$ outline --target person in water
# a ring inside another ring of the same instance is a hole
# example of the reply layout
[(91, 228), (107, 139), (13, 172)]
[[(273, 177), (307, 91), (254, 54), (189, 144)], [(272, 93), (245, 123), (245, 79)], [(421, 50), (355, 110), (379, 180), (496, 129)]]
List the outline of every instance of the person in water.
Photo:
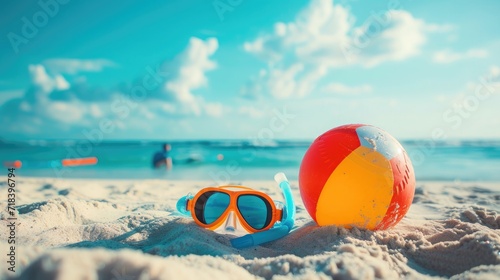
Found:
[(172, 163), (172, 159), (169, 154), (169, 152), (171, 149), (171, 145), (167, 143), (166, 143), (162, 145), (163, 151), (159, 151), (154, 154), (153, 157), (152, 163), (154, 168), (159, 168), (165, 165), (166, 169), (171, 169), (173, 164)]

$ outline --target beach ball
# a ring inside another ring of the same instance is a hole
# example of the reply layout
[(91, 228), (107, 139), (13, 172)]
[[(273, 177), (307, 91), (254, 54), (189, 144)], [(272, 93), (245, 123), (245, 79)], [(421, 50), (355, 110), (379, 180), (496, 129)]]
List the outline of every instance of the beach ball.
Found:
[(331, 129), (320, 136), (313, 142), (305, 154), (300, 167), (299, 176), (299, 185), (301, 197), (308, 212), (318, 225), (334, 225), (348, 228), (355, 227), (373, 230), (385, 229), (396, 225), (406, 214), (412, 202), (415, 190), (415, 177), (412, 165), (406, 152), (398, 141), (382, 129), (370, 125), (350, 124)]

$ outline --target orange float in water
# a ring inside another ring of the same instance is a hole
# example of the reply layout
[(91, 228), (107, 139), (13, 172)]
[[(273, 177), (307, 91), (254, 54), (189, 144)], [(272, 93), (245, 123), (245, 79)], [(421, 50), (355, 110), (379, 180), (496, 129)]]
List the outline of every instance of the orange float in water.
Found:
[(409, 158), (406, 152), (398, 141), (382, 129), (370, 125), (354, 124), (341, 126), (330, 130), (318, 137), (308, 149), (301, 163), (299, 175), (299, 184), (301, 197), (308, 212), (318, 225), (335, 225), (349, 228), (353, 226), (372, 230), (385, 229), (396, 225), (406, 214), (412, 202), (415, 190), (415, 174)]
[(4, 162), (4, 166), (10, 168), (21, 168), (22, 166), (22, 162), (20, 160), (16, 160), (14, 161), (8, 162)]
[(82, 158), (68, 159), (63, 159), (61, 162), (63, 167), (64, 166), (73, 166), (88, 165), (92, 165), (96, 164), (98, 160), (97, 159), (96, 157), (90, 157), (86, 158)]

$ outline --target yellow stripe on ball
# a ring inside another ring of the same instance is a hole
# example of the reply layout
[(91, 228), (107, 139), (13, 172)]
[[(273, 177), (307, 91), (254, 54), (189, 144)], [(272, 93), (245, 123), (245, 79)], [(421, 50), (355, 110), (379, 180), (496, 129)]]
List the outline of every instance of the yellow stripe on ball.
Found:
[(385, 215), (391, 201), (393, 193), (393, 183), (394, 181), (392, 169), (390, 163), (383, 155), (372, 149), (364, 146), (360, 146), (345, 158), (337, 167), (330, 176), (323, 188), (318, 201), (316, 212), (317, 221), (319, 225), (335, 225), (349, 227), (356, 226), (373, 230)]

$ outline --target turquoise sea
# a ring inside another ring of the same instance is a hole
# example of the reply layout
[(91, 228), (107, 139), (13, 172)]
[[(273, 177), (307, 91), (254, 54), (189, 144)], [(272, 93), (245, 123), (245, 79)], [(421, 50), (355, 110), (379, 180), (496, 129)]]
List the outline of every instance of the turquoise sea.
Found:
[[(250, 141), (229, 140), (213, 141), (173, 141), (171, 154), (174, 160), (174, 168), (169, 171), (162, 169), (156, 170), (151, 167), (151, 156), (161, 148), (161, 142), (149, 141), (111, 141), (95, 143), (87, 141), (69, 141), (60, 141), (0, 142), (0, 162), (19, 160), (23, 162), (22, 168), (16, 170), (18, 176), (72, 178), (119, 178), (192, 179), (209, 180), (221, 183), (242, 180), (270, 180), (276, 172), (284, 171), (290, 179), (297, 179), (301, 159), (312, 141), (274, 141), (263, 144)], [(450, 142), (404, 141), (402, 143), (412, 160), (418, 180), (500, 181), (500, 141), (460, 141)], [(99, 162), (94, 166), (62, 167), (59, 163), (62, 158), (97, 157)], [(224, 160), (217, 160), (217, 154), (223, 154)]]

